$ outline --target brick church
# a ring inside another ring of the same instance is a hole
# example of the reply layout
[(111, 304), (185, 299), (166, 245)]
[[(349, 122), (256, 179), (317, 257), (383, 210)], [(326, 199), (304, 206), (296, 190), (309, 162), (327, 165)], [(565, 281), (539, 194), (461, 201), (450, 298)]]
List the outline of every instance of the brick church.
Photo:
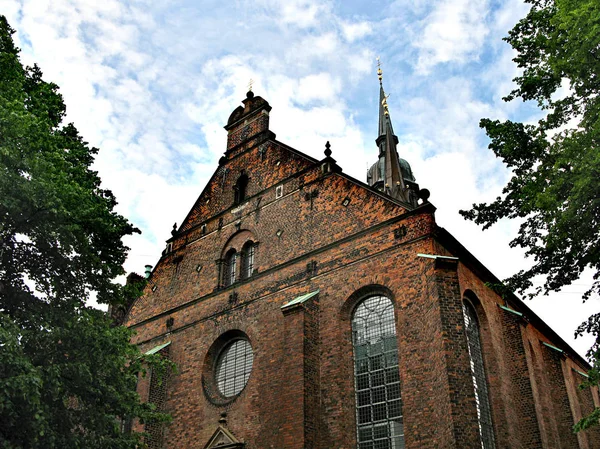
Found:
[(136, 331), (135, 342), (146, 352), (159, 352), (174, 361), (178, 370), (161, 383), (151, 375), (139, 380), (139, 394), (173, 416), (170, 425), (146, 424), (149, 448), (344, 449), (507, 448), (600, 449), (600, 430), (572, 433), (574, 423), (600, 405), (597, 389), (579, 389), (589, 365), (517, 297), (501, 298), (486, 286), (499, 280), (447, 231), (435, 222), (435, 208), (428, 200), (429, 192), (419, 187), (407, 161), (400, 158), (380, 74), (379, 126), (373, 150), (374, 165), (368, 170), (366, 183), (343, 173), (327, 143), (320, 161), (280, 142), (269, 128), (270, 105), (251, 91), (227, 120), (227, 147), (219, 165), (180, 227), (174, 228), (163, 255), (148, 276), (146, 291), (128, 310), (124, 323)]

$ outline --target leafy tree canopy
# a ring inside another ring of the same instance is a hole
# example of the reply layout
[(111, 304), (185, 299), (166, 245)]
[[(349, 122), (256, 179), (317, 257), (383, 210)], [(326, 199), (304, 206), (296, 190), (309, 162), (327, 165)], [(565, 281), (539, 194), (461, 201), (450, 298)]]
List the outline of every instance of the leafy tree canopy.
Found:
[(135, 391), (138, 373), (151, 363), (158, 372), (169, 364), (156, 357), (143, 357), (136, 346), (130, 344), (131, 332), (125, 328), (112, 326), (105, 313), (85, 306), (93, 291), (101, 303), (119, 304), (126, 300), (126, 290), (113, 280), (122, 273), (127, 250), (121, 238), (137, 231), (126, 219), (114, 211), (116, 200), (110, 191), (101, 188), (100, 178), (90, 167), (98, 150), (87, 146), (72, 124), (64, 125), (65, 105), (56, 85), (43, 81), (39, 67), (24, 68), (19, 61), (19, 52), (12, 40), (13, 31), (4, 17), (0, 15), (0, 446), (4, 448), (138, 448), (139, 435), (121, 433), (118, 418), (166, 419), (147, 404), (141, 404)]
[[(515, 79), (517, 86), (504, 100), (509, 101), (519, 98), (536, 102), (545, 115), (535, 124), (482, 119), (480, 125), (491, 139), (490, 148), (512, 171), (512, 177), (496, 200), (488, 204), (475, 204), (470, 211), (460, 211), (463, 216), (487, 228), (503, 218), (517, 218), (522, 220), (517, 237), (511, 243), (512, 247), (523, 247), (534, 262), (531, 268), (519, 272), (507, 280), (508, 288), (529, 296), (556, 291), (578, 279), (584, 270), (592, 269), (594, 282), (584, 296), (585, 300), (600, 293), (600, 2), (596, 0), (525, 0), (533, 5), (527, 16), (516, 25), (505, 39), (518, 52), (515, 61), (523, 73)], [(589, 354), (594, 360), (594, 368), (591, 372), (591, 383), (598, 384), (600, 351), (600, 314), (595, 314), (577, 330), (591, 332), (597, 339)], [(595, 415), (578, 426), (582, 428), (598, 422), (600, 409), (596, 409)], [(544, 286), (533, 288), (532, 279), (538, 275), (545, 275)]]

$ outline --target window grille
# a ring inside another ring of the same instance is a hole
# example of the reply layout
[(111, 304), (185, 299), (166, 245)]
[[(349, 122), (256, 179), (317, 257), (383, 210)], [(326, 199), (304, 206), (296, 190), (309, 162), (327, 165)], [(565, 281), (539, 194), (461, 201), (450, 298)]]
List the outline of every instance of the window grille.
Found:
[(240, 275), (242, 279), (246, 279), (252, 276), (254, 268), (254, 263), (255, 247), (254, 243), (250, 241), (245, 244), (242, 249), (241, 254), (241, 270)]
[(362, 301), (355, 310), (352, 321), (356, 400), (357, 435), (358, 449), (405, 449), (404, 436), (397, 341), (393, 305), (390, 299), (384, 296), (373, 296)]
[(480, 335), (480, 329), (476, 311), (468, 301), (463, 301), (463, 312), (470, 359), (470, 362), (475, 395), (481, 444), (482, 449), (494, 449), (495, 445), (490, 403), (482, 351)]
[(218, 389), (225, 397), (231, 397), (240, 393), (245, 386), (249, 378), (252, 369), (253, 361), (253, 353), (249, 341), (240, 339), (228, 344), (218, 357), (215, 376)]
[(225, 263), (223, 268), (224, 270), (224, 286), (229, 286), (236, 282), (236, 268), (237, 254), (235, 250), (231, 250), (227, 255), (225, 259)]

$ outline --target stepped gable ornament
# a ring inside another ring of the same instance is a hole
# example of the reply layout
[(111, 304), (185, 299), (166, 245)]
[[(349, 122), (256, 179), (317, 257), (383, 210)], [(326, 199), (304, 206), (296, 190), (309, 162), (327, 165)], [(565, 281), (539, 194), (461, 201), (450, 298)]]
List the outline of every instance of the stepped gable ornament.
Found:
[(335, 159), (331, 157), (332, 152), (330, 143), (327, 140), (324, 153), (326, 157), (320, 161), (321, 166), (321, 170), (324, 175), (327, 175), (334, 172), (340, 173), (343, 170), (337, 164)]
[(330, 150), (331, 146), (329, 142), (330, 141), (327, 141), (325, 146), (326, 148), (324, 152), (324, 153), (326, 157), (330, 157), (332, 153), (331, 148)]
[(227, 428), (227, 422), (226, 418), (227, 414), (223, 411), (219, 420), (219, 424), (212, 436), (204, 447), (204, 449), (241, 449), (245, 448), (245, 444), (237, 439)]

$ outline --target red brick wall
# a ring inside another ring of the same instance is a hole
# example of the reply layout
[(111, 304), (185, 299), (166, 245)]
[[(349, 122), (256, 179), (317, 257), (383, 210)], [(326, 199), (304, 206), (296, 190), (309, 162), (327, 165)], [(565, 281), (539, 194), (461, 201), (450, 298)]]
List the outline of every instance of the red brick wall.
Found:
[[(561, 446), (554, 443), (568, 428), (571, 411), (567, 387), (556, 362), (543, 356), (538, 340), (546, 338), (533, 328), (497, 306), (504, 302), (465, 264), (422, 257), (417, 254), (453, 255), (436, 240), (434, 209), (428, 205), (412, 211), (342, 174), (323, 175), (317, 162), (276, 142), (268, 131), (268, 115), (260, 112), (251, 122), (230, 129), (227, 155), (172, 241), (172, 249), (157, 263), (145, 293), (128, 312), (127, 323), (137, 331), (134, 341), (146, 349), (171, 339), (170, 354), (179, 371), (171, 377), (165, 407), (174, 418), (166, 430), (164, 448), (201, 448), (215, 432), (221, 412), (227, 412), (227, 428), (250, 449), (272, 448), (356, 449), (356, 430), (353, 358), (350, 318), (357, 302), (372, 293), (388, 295), (395, 305), (406, 448), (480, 448), (476, 409), (462, 311), (464, 294), (475, 295), (498, 448), (577, 447), (577, 438), (561, 436), (566, 442)], [(252, 373), (244, 390), (233, 400), (216, 399), (210, 385), (213, 370), (215, 342), (229, 330), (245, 334), (255, 353)], [(220, 289), (218, 261), (228, 247), (239, 249), (247, 239), (257, 242), (254, 276)], [(243, 168), (249, 177), (246, 202), (233, 207), (233, 187)], [(296, 297), (319, 289), (321, 293), (294, 311), (283, 313), (280, 307)], [(148, 381), (140, 382), (140, 391), (147, 398)], [(283, 197), (276, 198), (276, 187), (283, 185)], [(173, 318), (173, 327), (165, 326), (168, 318)]]

